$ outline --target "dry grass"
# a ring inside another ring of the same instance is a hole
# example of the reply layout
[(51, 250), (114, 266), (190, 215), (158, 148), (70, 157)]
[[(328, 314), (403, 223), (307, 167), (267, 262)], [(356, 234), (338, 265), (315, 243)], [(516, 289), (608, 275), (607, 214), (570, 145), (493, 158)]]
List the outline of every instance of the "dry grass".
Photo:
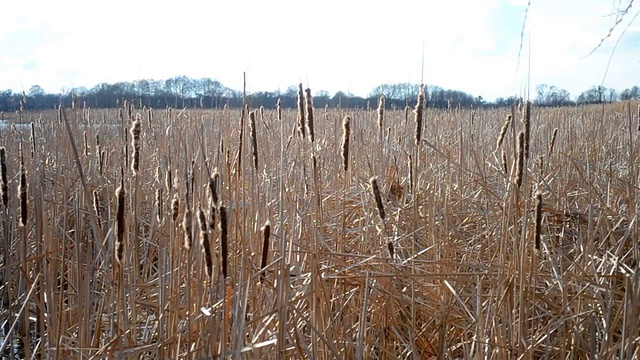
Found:
[[(416, 109), (416, 122), (409, 120), (408, 110), (384, 109), (384, 122), (391, 125), (386, 136), (380, 137), (379, 110), (329, 109), (313, 123), (314, 142), (288, 134), (305, 131), (301, 110), (305, 105), (302, 91), (297, 109), (260, 110), (260, 122), (252, 112), (227, 109), (216, 111), (135, 109), (129, 104), (118, 110), (71, 110), (21, 114), (24, 123), (34, 122), (34, 129), (17, 125), (0, 129), (2, 168), (2, 212), (2, 290), (3, 353), (8, 355), (11, 344), (22, 340), (24, 356), (47, 358), (233, 358), (394, 359), (634, 358), (638, 356), (640, 290), (637, 206), (638, 118), (631, 108), (637, 104), (551, 109), (531, 108), (529, 117), (515, 110)], [(528, 119), (529, 157), (525, 157), (524, 124), (512, 120), (509, 131), (502, 126), (508, 116)], [(34, 133), (34, 157), (25, 156), (21, 174), (21, 142)], [(96, 147), (86, 145), (80, 157), (74, 143), (96, 138)], [(259, 144), (260, 166), (247, 158)], [(25, 215), (17, 190), (27, 189)], [(348, 120), (346, 142), (342, 137), (343, 118)], [(194, 237), (200, 235), (199, 247), (190, 247)], [(254, 129), (244, 131), (246, 115)], [(197, 216), (199, 233), (192, 230)]]

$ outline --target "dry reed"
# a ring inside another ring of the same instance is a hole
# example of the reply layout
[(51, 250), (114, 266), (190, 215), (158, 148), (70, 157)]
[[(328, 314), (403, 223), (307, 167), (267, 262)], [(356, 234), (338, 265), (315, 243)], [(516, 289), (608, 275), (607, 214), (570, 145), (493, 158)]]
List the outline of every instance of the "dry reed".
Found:
[(305, 131), (305, 104), (303, 86), (301, 82), (298, 86), (297, 104), (298, 108), (298, 131), (300, 138), (304, 138), (306, 136)]
[(120, 186), (117, 188), (115, 193), (117, 201), (116, 231), (115, 255), (117, 262), (121, 264), (123, 260), (124, 243), (125, 231), (125, 199), (124, 180), (121, 180)]

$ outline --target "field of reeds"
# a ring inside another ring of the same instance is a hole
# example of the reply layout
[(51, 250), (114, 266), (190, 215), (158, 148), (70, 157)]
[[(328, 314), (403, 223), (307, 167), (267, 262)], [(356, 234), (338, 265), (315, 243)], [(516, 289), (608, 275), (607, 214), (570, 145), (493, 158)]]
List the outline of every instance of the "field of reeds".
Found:
[(120, 109), (96, 110), (80, 107), (5, 115), (13, 125), (0, 128), (2, 288), (0, 357), (56, 359), (210, 359), (214, 358), (399, 359), (537, 359), (638, 358), (640, 295), (638, 224), (639, 123), (636, 103), (567, 108), (464, 109), (434, 110), (420, 98), (416, 107), (394, 110), (375, 103), (368, 109), (313, 108), (312, 98), (300, 88), (299, 109), (140, 109), (127, 102)]

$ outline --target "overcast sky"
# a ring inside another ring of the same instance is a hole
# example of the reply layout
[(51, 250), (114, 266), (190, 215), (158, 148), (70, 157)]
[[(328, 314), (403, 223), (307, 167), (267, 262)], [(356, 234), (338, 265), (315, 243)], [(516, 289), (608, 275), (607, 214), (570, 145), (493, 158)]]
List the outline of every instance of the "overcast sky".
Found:
[[(36, 83), (49, 92), (81, 86), (89, 88), (101, 82), (131, 81), (144, 78), (159, 80), (182, 74), (193, 78), (209, 77), (237, 90), (242, 89), (242, 72), (247, 71), (248, 91), (272, 91), (302, 82), (313, 90), (346, 91), (365, 97), (378, 84), (404, 82), (421, 83), (424, 44), (424, 83), (463, 91), (492, 100), (499, 96), (521, 95), (527, 86), (527, 72), (529, 68), (532, 97), (536, 84), (546, 83), (566, 89), (575, 97), (593, 85), (601, 84), (613, 47), (621, 32), (638, 10), (634, 8), (630, 15), (596, 53), (586, 57), (615, 22), (613, 13), (621, 0), (531, 0), (519, 68), (518, 57), (526, 0), (364, 1), (329, 0), (317, 1), (251, 1), (247, 0), (201, 1), (189, 0), (169, 1), (78, 1), (22, 0), (5, 2), (0, 24), (0, 89), (27, 90)], [(621, 90), (640, 84), (640, 20), (639, 16), (621, 40), (603, 85)]]

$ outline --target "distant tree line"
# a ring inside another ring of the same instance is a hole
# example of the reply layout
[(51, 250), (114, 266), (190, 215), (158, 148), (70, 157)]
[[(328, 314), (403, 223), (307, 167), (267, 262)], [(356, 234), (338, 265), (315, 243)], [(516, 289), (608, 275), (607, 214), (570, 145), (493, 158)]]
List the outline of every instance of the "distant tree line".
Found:
[[(16, 93), (11, 90), (0, 91), (0, 111), (15, 111), (22, 108), (29, 110), (53, 109), (59, 105), (68, 106), (74, 105), (79, 107), (104, 108), (117, 107), (127, 100), (139, 107), (163, 108), (167, 107), (182, 108), (221, 108), (225, 106), (237, 108), (242, 106), (244, 94), (240, 91), (228, 88), (216, 80), (208, 78), (194, 79), (184, 76), (178, 76), (163, 80), (144, 79), (131, 82), (101, 83), (90, 89), (83, 87), (63, 89), (58, 93), (48, 93), (36, 84), (23, 93)], [(314, 105), (319, 108), (327, 106), (331, 107), (358, 108), (376, 107), (379, 96), (385, 96), (387, 106), (394, 108), (414, 107), (419, 85), (407, 83), (382, 84), (374, 88), (367, 97), (360, 97), (347, 92), (339, 91), (332, 95), (324, 90), (314, 91)], [(563, 106), (581, 104), (595, 104), (636, 99), (640, 99), (640, 88), (636, 85), (619, 93), (614, 89), (601, 86), (594, 86), (573, 99), (568, 91), (552, 85), (541, 84), (536, 87), (534, 103), (539, 106)], [(515, 105), (523, 99), (516, 96), (498, 98), (493, 102), (486, 101), (482, 96), (474, 96), (463, 91), (444, 89), (438, 86), (425, 85), (428, 107), (437, 108), (460, 107), (502, 107)], [(279, 98), (285, 107), (292, 108), (296, 106), (297, 86), (293, 85), (284, 91), (256, 92), (246, 94), (245, 100), (254, 107), (273, 108)]]

